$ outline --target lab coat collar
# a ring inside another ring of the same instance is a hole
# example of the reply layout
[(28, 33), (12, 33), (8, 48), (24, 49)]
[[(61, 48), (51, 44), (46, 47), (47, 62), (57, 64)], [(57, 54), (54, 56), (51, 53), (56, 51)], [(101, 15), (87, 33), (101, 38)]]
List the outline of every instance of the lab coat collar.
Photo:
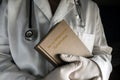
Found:
[(46, 18), (50, 20), (52, 16), (51, 10), (50, 7), (48, 0), (34, 0), (35, 3), (38, 7), (38, 9), (39, 7), (42, 12), (46, 17)]
[(74, 0), (61, 0), (61, 2), (60, 2), (56, 11), (53, 17), (52, 14), (50, 6), (48, 0), (34, 0), (36, 5), (39, 7), (42, 12), (46, 17), (52, 24), (55, 24), (65, 18), (63, 17), (72, 9), (74, 4)]

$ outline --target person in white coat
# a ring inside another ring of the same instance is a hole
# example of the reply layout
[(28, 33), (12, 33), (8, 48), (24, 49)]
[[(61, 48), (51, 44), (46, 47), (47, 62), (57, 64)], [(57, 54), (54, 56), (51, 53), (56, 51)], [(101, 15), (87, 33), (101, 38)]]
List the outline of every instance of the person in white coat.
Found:
[[(32, 12), (29, 8), (30, 2), (30, 0), (1, 0), (0, 7), (0, 80), (108, 80), (111, 72), (112, 71), (111, 58), (111, 54), (112, 48), (108, 46), (106, 40), (103, 28), (100, 17), (99, 10), (98, 6), (93, 1), (89, 0), (32, 0), (32, 5), (31, 3)], [(71, 28), (81, 40), (85, 43), (86, 47), (90, 47), (93, 48), (92, 51), (93, 57), (87, 58), (80, 56), (69, 55), (61, 53), (60, 57), (64, 61), (68, 62), (70, 63), (56, 68), (55, 68), (41, 55), (37, 52), (34, 48), (38, 43), (53, 26), (63, 20), (63, 19), (68, 23)], [(51, 6), (51, 1), (53, 2), (52, 3), (57, 1), (58, 2), (57, 7), (56, 5)], [(30, 31), (33, 31), (34, 35), (35, 36), (31, 37), (30, 36), (32, 32)], [(56, 7), (53, 11), (54, 6)]]

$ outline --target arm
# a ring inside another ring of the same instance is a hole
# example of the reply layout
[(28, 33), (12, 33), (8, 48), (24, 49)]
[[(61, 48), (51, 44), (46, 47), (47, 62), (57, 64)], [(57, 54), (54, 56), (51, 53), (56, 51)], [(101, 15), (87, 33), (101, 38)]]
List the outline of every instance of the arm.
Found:
[(112, 70), (111, 59), (111, 54), (112, 48), (107, 45), (107, 43), (104, 32), (103, 27), (100, 16), (98, 7), (96, 5), (96, 11), (97, 11), (96, 15), (97, 13), (96, 18), (96, 26), (95, 24), (96, 28), (96, 31), (95, 36), (96, 34), (95, 41), (95, 42), (93, 50), (94, 57), (91, 59), (97, 63), (101, 71), (103, 80), (108, 80), (109, 78), (109, 76)]
[(8, 5), (7, 1), (9, 0), (2, 0), (1, 4), (0, 5), (0, 80), (35, 80), (35, 77), (34, 77), (28, 73), (23, 71), (20, 71), (18, 67), (13, 63), (13, 61), (12, 57), (10, 53), (9, 38), (7, 31), (8, 27), (7, 29), (7, 3)]
[[(112, 48), (107, 45), (107, 43), (104, 32), (102, 23), (101, 22), (99, 11), (99, 9), (96, 4), (92, 3), (89, 4), (90, 9), (88, 13), (89, 14), (88, 16), (91, 21), (92, 22), (88, 22), (91, 24), (89, 28), (92, 32), (94, 29), (95, 33), (94, 31), (95, 36), (95, 40), (93, 48), (93, 55), (95, 55), (91, 58), (85, 58), (80, 56), (66, 55), (61, 55), (62, 60), (68, 62), (80, 61), (82, 66), (81, 67), (81, 68), (74, 72), (71, 77), (74, 79), (82, 80), (87, 79), (87, 80), (90, 79), (101, 80), (102, 77), (102, 80), (108, 80), (112, 69), (111, 62), (111, 54)], [(89, 16), (90, 15), (92, 16)], [(89, 24), (88, 25), (89, 27)]]

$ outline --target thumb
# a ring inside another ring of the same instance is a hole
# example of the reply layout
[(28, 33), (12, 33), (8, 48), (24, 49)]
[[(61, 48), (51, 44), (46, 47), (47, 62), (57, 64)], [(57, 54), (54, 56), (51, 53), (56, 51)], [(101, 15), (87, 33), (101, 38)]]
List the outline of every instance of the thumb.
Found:
[(75, 63), (71, 63), (62, 67), (62, 71), (66, 73), (68, 75), (69, 75), (73, 72), (77, 70), (81, 67), (81, 63), (79, 62), (73, 62)]
[(67, 54), (61, 54), (60, 57), (63, 61), (67, 62), (71, 62), (80, 61), (80, 57), (78, 56), (71, 55)]

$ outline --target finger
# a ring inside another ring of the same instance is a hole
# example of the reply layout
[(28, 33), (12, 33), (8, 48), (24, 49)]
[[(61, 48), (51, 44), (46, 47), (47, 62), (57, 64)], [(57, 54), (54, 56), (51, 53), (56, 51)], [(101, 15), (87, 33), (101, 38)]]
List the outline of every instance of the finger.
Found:
[(79, 56), (75, 56), (66, 54), (61, 54), (60, 57), (63, 61), (68, 62), (80, 61), (80, 57)]
[(79, 62), (73, 62), (75, 63), (71, 63), (62, 67), (61, 71), (62, 69), (62, 73), (63, 72), (67, 73), (69, 75), (73, 72), (77, 70), (81, 67), (81, 63)]

